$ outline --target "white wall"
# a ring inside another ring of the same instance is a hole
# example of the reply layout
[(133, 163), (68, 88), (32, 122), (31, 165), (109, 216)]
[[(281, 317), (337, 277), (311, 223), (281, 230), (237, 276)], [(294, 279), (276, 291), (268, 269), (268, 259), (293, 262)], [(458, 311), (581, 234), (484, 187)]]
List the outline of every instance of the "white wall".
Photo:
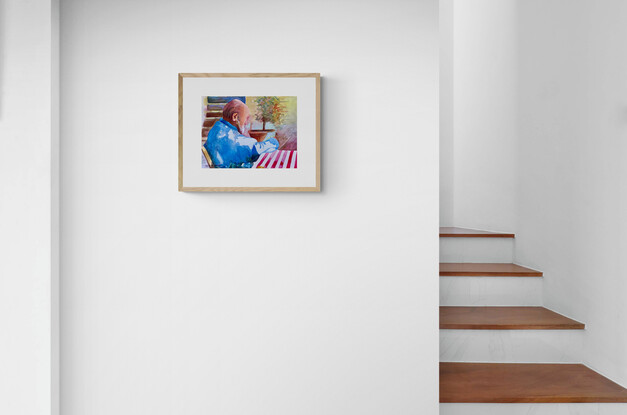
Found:
[[(438, 392), (437, 269), (438, 1), (244, 1), (236, 3), (193, 0), (178, 1), (66, 0), (62, 1), (62, 307), (63, 415), (134, 414), (399, 414), (436, 413)], [(322, 72), (322, 194), (187, 194), (177, 192), (177, 72), (253, 72)], [(228, 42), (222, 38), (233, 30), (241, 35)]]
[(514, 231), (516, 226), (517, 196), (516, 186), (517, 116), (517, 4), (517, 0), (444, 0), (441, 18), (443, 37), (442, 66), (441, 175), (440, 189), (441, 199), (441, 224), (495, 230)]
[(0, 413), (28, 415), (56, 414), (56, 403), (51, 383), (57, 388), (55, 330), (57, 321), (53, 321), (57, 287), (56, 258), (56, 217), (55, 154), (53, 150), (53, 120), (52, 101), (56, 95), (53, 64), (57, 51), (52, 41), (55, 2), (40, 0), (7, 0), (0, 3), (0, 253), (0, 334)]
[(454, 78), (454, 0), (440, 0), (439, 21), (440, 43), (440, 144), (440, 156), (439, 163), (440, 197), (439, 202), (441, 226), (455, 226), (454, 209), (454, 199), (455, 195), (454, 186), (455, 181), (454, 134), (454, 101), (455, 97)]
[(622, 0), (595, 1), (591, 0), (555, 0), (549, 1), (527, 0), (520, 3), (520, 140), (519, 144), (520, 212), (516, 250), (517, 261), (539, 267), (545, 271), (544, 304), (586, 323), (586, 360), (589, 365), (627, 386), (627, 266), (624, 260), (627, 244), (624, 236), (627, 232), (627, 164), (625, 160), (627, 152), (627, 50), (627, 3)]

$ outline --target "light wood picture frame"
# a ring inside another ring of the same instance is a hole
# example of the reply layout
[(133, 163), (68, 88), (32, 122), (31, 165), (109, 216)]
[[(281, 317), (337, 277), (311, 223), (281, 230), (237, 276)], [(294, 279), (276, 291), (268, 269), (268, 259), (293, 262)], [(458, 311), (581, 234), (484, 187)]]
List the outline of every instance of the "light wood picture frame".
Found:
[(178, 130), (178, 190), (185, 192), (320, 192), (320, 73), (178, 73), (178, 80)]

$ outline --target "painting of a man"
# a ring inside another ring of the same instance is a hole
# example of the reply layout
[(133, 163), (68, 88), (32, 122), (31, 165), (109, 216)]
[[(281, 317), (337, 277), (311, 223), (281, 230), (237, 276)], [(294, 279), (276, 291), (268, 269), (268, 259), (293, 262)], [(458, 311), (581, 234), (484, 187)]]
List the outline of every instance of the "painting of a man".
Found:
[(223, 107), (222, 116), (210, 129), (204, 146), (210, 157), (214, 168), (251, 168), (262, 154), (275, 152), (279, 147), (279, 141), (273, 137), (260, 142), (249, 136), (248, 127), (251, 121), (251, 114), (247, 105), (239, 99), (232, 99)]

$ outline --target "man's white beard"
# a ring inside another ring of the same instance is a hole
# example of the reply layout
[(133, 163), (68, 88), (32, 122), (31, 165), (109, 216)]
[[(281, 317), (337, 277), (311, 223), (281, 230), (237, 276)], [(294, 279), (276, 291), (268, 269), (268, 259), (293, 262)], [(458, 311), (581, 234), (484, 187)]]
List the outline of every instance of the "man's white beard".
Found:
[(240, 133), (245, 136), (249, 136), (249, 129), (250, 129), (248, 124), (246, 125), (239, 125)]

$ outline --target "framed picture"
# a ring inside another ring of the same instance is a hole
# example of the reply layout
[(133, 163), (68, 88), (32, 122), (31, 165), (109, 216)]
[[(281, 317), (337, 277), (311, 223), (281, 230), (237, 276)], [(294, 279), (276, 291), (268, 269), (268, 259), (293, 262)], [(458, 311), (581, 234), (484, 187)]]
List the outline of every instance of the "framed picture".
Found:
[(179, 191), (275, 191), (320, 192), (320, 74), (313, 73), (180, 73), (178, 78), (179, 86), (179, 152), (178, 183)]

